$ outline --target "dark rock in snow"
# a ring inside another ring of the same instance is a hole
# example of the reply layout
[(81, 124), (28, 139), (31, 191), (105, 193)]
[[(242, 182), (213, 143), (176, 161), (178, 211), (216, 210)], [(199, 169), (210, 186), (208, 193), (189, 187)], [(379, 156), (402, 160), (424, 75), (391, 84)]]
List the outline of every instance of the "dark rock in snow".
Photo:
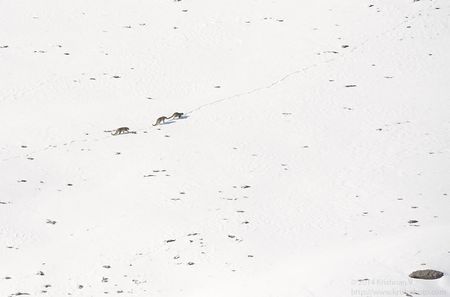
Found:
[(444, 273), (439, 271), (428, 269), (426, 270), (418, 270), (413, 272), (408, 276), (411, 278), (427, 280), (433, 280), (441, 278), (444, 274)]

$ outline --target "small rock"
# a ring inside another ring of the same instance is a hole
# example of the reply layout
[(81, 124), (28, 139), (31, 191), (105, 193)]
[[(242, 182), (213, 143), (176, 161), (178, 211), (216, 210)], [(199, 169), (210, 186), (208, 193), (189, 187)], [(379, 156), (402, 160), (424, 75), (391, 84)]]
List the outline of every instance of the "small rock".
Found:
[(411, 278), (428, 280), (432, 280), (441, 278), (444, 274), (444, 273), (439, 271), (428, 269), (426, 270), (420, 270), (412, 272), (409, 276)]

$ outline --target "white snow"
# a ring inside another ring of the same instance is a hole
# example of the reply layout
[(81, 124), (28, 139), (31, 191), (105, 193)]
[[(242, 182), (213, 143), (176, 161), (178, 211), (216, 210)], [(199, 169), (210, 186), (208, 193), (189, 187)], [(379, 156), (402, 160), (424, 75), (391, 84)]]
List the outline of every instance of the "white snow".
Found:
[[(0, 274), (0, 296), (163, 296), (231, 296), (254, 297), (342, 296), (450, 296), (450, 70), (450, 2), (443, 0), (344, 0), (248, 0), (211, 1), (189, 0), (89, 0), (17, 0), (0, 2)], [(430, 268), (447, 273), (440, 280), (424, 281), (408, 278), (411, 271)], [(178, 111), (188, 114), (185, 118), (154, 127), (155, 118)], [(124, 125), (137, 133), (113, 136), (108, 132)]]

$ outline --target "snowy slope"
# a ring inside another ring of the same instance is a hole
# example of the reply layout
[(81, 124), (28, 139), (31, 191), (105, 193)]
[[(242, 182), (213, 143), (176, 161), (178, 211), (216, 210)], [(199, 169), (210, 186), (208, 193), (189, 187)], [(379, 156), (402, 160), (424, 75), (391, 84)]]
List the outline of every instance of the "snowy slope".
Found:
[[(281, 0), (225, 1), (171, 0), (90, 1), (23, 0), (0, 2), (0, 122), (3, 128), (0, 137), (0, 296), (104, 296), (275, 296), (450, 296), (449, 275), (434, 281), (411, 280), (407, 275), (414, 270), (429, 268), (449, 273), (450, 261), (450, 83), (450, 2), (443, 0), (307, 1)], [(178, 111), (186, 113), (185, 118), (154, 127), (155, 118)], [(126, 125), (137, 134), (112, 136), (107, 131)]]

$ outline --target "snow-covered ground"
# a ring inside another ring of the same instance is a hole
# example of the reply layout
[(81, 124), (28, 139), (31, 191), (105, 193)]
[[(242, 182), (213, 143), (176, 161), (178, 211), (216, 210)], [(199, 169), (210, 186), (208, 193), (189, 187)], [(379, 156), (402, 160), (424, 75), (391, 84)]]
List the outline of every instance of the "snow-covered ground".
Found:
[[(446, 0), (309, 0), (179, 0), (77, 0), (2, 0), (0, 8), (0, 296), (143, 296), (182, 297), (413, 296), (450, 296), (450, 276), (431, 281), (413, 280), (407, 276), (414, 270), (430, 268), (450, 273), (450, 2)], [(186, 113), (186, 117), (153, 127), (156, 118), (177, 111)], [(124, 125), (137, 133), (113, 136), (108, 132)]]

